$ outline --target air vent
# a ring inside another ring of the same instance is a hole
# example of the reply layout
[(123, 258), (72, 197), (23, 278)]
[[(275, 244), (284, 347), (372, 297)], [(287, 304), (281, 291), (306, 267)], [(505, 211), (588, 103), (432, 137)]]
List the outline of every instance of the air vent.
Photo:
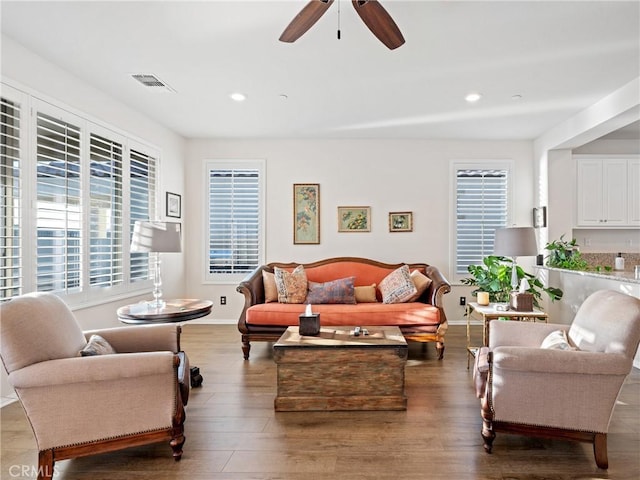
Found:
[(133, 78), (152, 91), (159, 92), (166, 92), (175, 93), (176, 91), (171, 87), (161, 80), (154, 74), (132, 74)]

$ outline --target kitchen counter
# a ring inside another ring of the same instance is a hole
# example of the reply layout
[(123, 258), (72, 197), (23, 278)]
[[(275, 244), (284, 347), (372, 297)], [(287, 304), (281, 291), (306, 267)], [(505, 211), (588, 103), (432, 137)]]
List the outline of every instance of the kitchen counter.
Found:
[(536, 268), (546, 270), (560, 272), (565, 274), (569, 274), (613, 280), (622, 282), (640, 284), (640, 279), (635, 279), (633, 270), (617, 271), (584, 271), (556, 268), (544, 266), (536, 266)]

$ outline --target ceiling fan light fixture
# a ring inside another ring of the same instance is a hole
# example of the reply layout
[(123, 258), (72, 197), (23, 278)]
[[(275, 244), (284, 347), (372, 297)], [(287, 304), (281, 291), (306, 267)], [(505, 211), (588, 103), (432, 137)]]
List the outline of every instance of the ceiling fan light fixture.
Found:
[(481, 94), (476, 92), (474, 92), (467, 94), (465, 97), (465, 101), (467, 101), (469, 103), (474, 103), (478, 101), (482, 98), (482, 95)]

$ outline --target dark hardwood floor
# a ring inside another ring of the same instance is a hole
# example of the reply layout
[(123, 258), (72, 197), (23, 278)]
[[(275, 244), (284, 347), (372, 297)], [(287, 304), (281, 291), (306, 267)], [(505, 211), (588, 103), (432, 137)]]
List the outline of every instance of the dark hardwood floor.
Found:
[[(343, 412), (275, 413), (273, 407), (276, 379), (270, 344), (254, 343), (249, 361), (243, 361), (238, 331), (234, 325), (186, 325), (183, 330), (183, 347), (189, 354), (192, 365), (198, 365), (204, 377), (203, 387), (192, 390), (185, 423), (186, 441), (182, 461), (174, 462), (169, 444), (159, 444), (77, 459), (58, 462), (54, 479), (58, 480), (101, 479), (119, 480), (170, 479), (201, 480), (209, 479), (250, 480), (282, 479), (293, 480), (541, 479), (639, 479), (640, 475), (640, 371), (634, 370), (626, 382), (613, 415), (608, 439), (610, 468), (605, 471), (596, 467), (590, 445), (499, 434), (494, 444), (494, 454), (486, 454), (482, 447), (480, 410), (466, 365), (464, 326), (451, 326), (448, 334), (444, 361), (437, 361), (433, 343), (424, 354), (418, 344), (411, 344), (406, 372), (407, 412)], [(19, 404), (14, 403), (1, 409), (1, 479), (33, 478), (37, 455), (31, 430)]]

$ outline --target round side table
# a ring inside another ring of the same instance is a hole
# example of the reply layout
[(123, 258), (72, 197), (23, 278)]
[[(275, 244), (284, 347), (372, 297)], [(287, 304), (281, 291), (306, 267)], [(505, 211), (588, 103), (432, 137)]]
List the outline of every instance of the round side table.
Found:
[[(213, 301), (194, 299), (173, 299), (165, 301), (165, 306), (158, 308), (152, 307), (149, 302), (142, 302), (121, 307), (117, 310), (118, 319), (123, 323), (130, 324), (149, 324), (158, 323), (181, 322), (203, 317), (210, 313), (213, 305)], [(194, 366), (190, 368), (191, 387), (193, 388), (201, 386), (203, 378), (198, 367)]]

